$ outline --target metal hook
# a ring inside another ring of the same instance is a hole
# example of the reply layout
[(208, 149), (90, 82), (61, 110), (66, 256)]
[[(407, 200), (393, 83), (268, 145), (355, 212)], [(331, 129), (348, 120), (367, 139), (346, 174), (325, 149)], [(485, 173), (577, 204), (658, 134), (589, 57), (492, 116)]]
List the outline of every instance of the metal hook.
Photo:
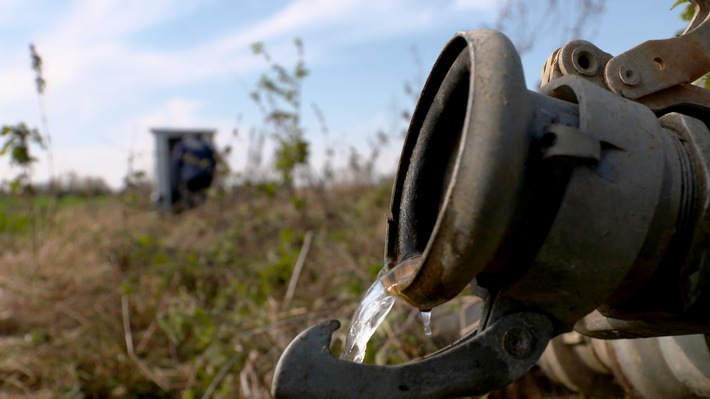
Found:
[(503, 317), (478, 334), (474, 332), (452, 345), (420, 360), (401, 365), (376, 365), (355, 363), (337, 358), (329, 351), (332, 334), (341, 324), (336, 320), (322, 322), (301, 333), (287, 348), (276, 367), (272, 389), (274, 396), (278, 399), (307, 398), (313, 399), (328, 398), (443, 398), (474, 395), (480, 395), (510, 383), (528, 371), (540, 357), (553, 334), (553, 326), (548, 317), (537, 313), (518, 313)]

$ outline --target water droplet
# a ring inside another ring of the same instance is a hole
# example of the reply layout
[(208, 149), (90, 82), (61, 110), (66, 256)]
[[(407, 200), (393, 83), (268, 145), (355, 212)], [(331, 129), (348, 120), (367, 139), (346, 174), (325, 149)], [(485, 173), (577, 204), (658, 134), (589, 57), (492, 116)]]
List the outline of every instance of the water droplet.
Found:
[(431, 312), (430, 310), (428, 311), (420, 311), (422, 319), (424, 330), (424, 334), (427, 336), (432, 336), (431, 321)]

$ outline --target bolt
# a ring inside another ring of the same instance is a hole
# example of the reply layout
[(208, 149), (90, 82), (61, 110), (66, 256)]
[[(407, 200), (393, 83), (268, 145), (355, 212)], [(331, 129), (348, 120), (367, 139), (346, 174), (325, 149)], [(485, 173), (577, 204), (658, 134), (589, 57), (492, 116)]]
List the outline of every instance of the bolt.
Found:
[(506, 352), (514, 357), (522, 359), (528, 356), (532, 350), (533, 337), (529, 330), (518, 327), (512, 327), (504, 333), (502, 345)]
[(621, 81), (627, 85), (632, 86), (636, 85), (640, 82), (641, 78), (639, 74), (635, 70), (631, 69), (624, 65), (622, 65), (619, 70), (619, 76), (621, 79)]
[(578, 47), (573, 50), (571, 55), (572, 59), (572, 64), (575, 70), (579, 73), (586, 76), (595, 76), (599, 70), (599, 63), (593, 52), (589, 49), (584, 47)]

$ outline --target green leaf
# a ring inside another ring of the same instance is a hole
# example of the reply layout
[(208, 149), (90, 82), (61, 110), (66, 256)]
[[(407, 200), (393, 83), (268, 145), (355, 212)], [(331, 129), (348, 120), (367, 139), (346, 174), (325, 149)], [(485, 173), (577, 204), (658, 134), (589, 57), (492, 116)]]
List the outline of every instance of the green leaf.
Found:
[(30, 132), (30, 137), (33, 142), (43, 147), (44, 147), (44, 139), (37, 129), (32, 129)]
[(10, 186), (11, 192), (16, 193), (20, 193), (22, 190), (21, 191), (22, 185), (23, 187), (21, 177), (18, 176), (18, 177), (14, 179), (10, 182)]
[(274, 110), (268, 117), (268, 119), (271, 119), (276, 121), (291, 120), (295, 119), (295, 114), (288, 112), (280, 110)]
[(288, 227), (287, 227), (279, 231), (279, 238), (282, 244), (289, 246), (292, 244), (296, 237), (296, 233), (295, 232), (292, 228)]
[(299, 211), (303, 210), (305, 208), (306, 202), (304, 198), (295, 195), (291, 197), (291, 202), (295, 209)]
[(140, 245), (145, 247), (149, 246), (153, 244), (153, 239), (151, 236), (147, 235), (141, 235), (136, 238), (136, 240)]
[(119, 286), (119, 291), (121, 295), (130, 295), (136, 292), (136, 288), (133, 285), (126, 281), (123, 281)]
[(674, 4), (671, 9), (673, 9), (677, 6), (682, 4), (687, 3), (680, 15), (680, 18), (684, 21), (691, 21), (695, 15), (695, 8), (693, 4), (688, 0), (677, 0)]
[(12, 150), (12, 157), (13, 161), (20, 165), (27, 165), (34, 159), (30, 157), (27, 147), (23, 146), (15, 146)]
[(291, 102), (293, 101), (297, 93), (293, 90), (285, 90), (283, 94), (285, 100)]
[(294, 76), (299, 79), (303, 79), (307, 76), (309, 72), (302, 63), (299, 63), (296, 67), (294, 71)]
[(251, 44), (251, 50), (253, 54), (257, 55), (262, 54), (264, 50), (264, 46), (263, 42), (255, 42)]
[(0, 156), (5, 155), (8, 151), (12, 145), (14, 141), (13, 138), (11, 138), (7, 140), (0, 151)]
[(681, 4), (689, 2), (691, 0), (678, 0), (672, 5), (671, 9), (673, 9), (677, 6)]

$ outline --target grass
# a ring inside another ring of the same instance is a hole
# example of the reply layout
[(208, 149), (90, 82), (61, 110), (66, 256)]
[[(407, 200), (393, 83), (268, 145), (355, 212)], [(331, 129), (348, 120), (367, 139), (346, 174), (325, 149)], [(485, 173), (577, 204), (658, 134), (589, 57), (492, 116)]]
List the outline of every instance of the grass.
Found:
[(93, 197), (89, 197), (74, 195), (64, 195), (54, 200), (50, 195), (26, 196), (17, 196), (0, 194), (0, 233), (4, 245), (11, 241), (30, 239), (30, 233), (44, 231), (44, 227), (47, 223), (47, 218), (50, 212), (50, 207), (66, 208), (78, 205), (94, 206), (99, 203), (111, 201), (111, 197), (106, 195)]
[[(360, 297), (381, 267), (385, 215), (390, 190), (381, 187), (335, 188), (325, 193), (312, 191), (300, 193), (299, 209), (281, 192), (266, 195), (248, 187), (212, 199), (207, 205), (180, 215), (165, 215), (116, 197), (89, 202), (70, 197), (61, 201), (50, 232), (42, 235), (36, 247), (21, 238), (32, 230), (33, 219), (16, 199), (2, 198), (0, 212), (13, 221), (0, 227), (0, 239), (10, 244), (0, 258), (0, 397), (203, 397), (268, 397), (273, 369), (283, 349), (299, 331), (323, 319), (338, 318), (346, 325)], [(392, 350), (367, 353), (369, 359), (406, 360), (432, 348), (424, 343), (392, 344), (403, 333), (394, 320), (410, 318), (411, 309), (401, 306), (391, 325), (375, 339)], [(292, 297), (285, 306), (286, 290), (308, 231), (313, 238)], [(345, 338), (342, 329), (335, 334), (336, 347)], [(43, 209), (39, 199), (35, 208)]]
[[(32, 218), (15, 199), (2, 198), (0, 211), (27, 224), (20, 235), (15, 227), (0, 228), (0, 241), (6, 244), (0, 256), (0, 398), (124, 398), (161, 397), (268, 398), (275, 364), (288, 343), (303, 329), (325, 319), (338, 319), (345, 326), (334, 334), (333, 352), (338, 354), (345, 338), (345, 328), (361, 296), (374, 279), (381, 266), (384, 243), (384, 218), (389, 200), (389, 186), (335, 187), (325, 192), (313, 190), (298, 193), (298, 202), (286, 190), (267, 192), (250, 186), (213, 196), (204, 206), (178, 215), (163, 215), (151, 209), (144, 197), (134, 195), (90, 201), (74, 198), (62, 199), (50, 227), (45, 224), (32, 225)], [(417, 311), (399, 302), (368, 346), (365, 362), (399, 364), (438, 349), (434, 342), (423, 335)], [(515, 387), (489, 397), (513, 397), (535, 385), (530, 378), (522, 390)], [(299, 257), (307, 249), (293, 292), (287, 293)], [(24, 239), (38, 226), (36, 244)], [(307, 235), (313, 238), (308, 246), (303, 246)], [(455, 303), (445, 307), (455, 313)]]

